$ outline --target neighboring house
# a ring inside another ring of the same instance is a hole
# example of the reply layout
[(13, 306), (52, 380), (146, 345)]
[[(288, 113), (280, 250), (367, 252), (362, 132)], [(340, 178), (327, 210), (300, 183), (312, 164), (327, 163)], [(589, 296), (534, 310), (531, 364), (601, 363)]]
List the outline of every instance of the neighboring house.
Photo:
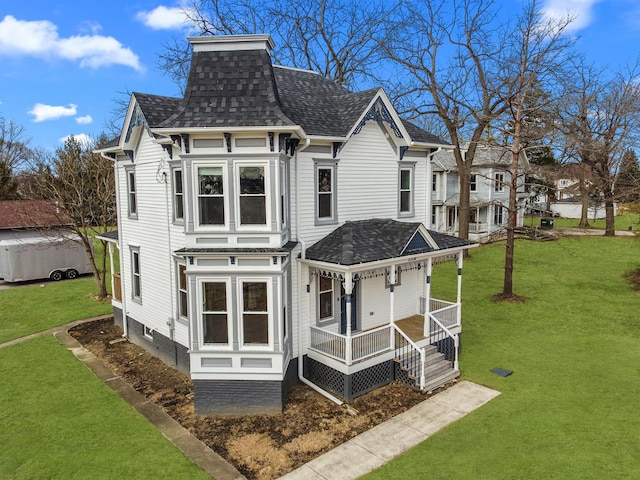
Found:
[[(470, 204), (469, 239), (480, 240), (494, 233), (505, 229), (508, 221), (509, 189), (512, 154), (508, 149), (495, 147), (479, 146), (475, 152), (470, 182)], [(460, 181), (453, 152), (444, 149), (433, 156), (433, 166), (431, 184), (431, 206), (430, 227), (435, 230), (457, 235), (459, 227)], [(523, 226), (524, 206), (528, 195), (525, 191), (524, 173), (528, 167), (528, 161), (524, 152), (519, 159), (519, 171), (517, 193), (517, 210), (516, 226)]]
[(84, 249), (77, 236), (71, 233), (72, 220), (58, 209), (55, 203), (47, 201), (0, 201), (0, 278), (10, 282), (24, 281), (45, 278), (56, 280), (76, 278), (80, 274), (91, 272), (91, 265)]
[[(120, 137), (99, 151), (115, 162), (119, 233), (103, 237), (119, 249), (122, 295), (113, 295), (114, 316), (128, 338), (189, 373), (194, 383), (195, 410), (200, 414), (280, 413), (289, 387), (300, 380), (331, 398), (350, 399), (398, 379), (423, 389), (432, 389), (458, 376), (462, 252), (474, 244), (424, 228), (430, 209), (430, 157), (446, 143), (400, 118), (382, 89), (353, 93), (312, 72), (271, 65), (269, 51), (273, 43), (268, 35), (192, 37), (193, 55), (185, 99), (133, 93)], [(452, 286), (458, 295), (449, 302), (431, 298), (432, 264), (455, 259), (458, 267)]]

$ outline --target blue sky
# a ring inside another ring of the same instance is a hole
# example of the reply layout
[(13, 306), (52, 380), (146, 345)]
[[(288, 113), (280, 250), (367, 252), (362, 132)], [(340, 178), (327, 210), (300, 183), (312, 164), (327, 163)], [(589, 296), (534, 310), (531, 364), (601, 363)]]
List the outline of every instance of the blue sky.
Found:
[[(89, 2), (85, 0), (23, 0), (2, 2), (0, 9), (0, 115), (23, 126), (32, 146), (54, 150), (69, 135), (96, 135), (103, 130), (120, 92), (135, 91), (164, 95), (178, 95), (178, 88), (158, 70), (156, 60), (161, 44), (189, 34), (178, 2), (111, 0), (107, 2)], [(544, 0), (548, 14), (563, 14), (569, 10), (575, 12), (576, 19), (569, 34), (576, 36), (576, 49), (586, 55), (588, 61), (613, 69), (635, 62), (640, 52), (640, 3), (635, 0)], [(497, 0), (508, 12), (517, 7), (520, 0)]]

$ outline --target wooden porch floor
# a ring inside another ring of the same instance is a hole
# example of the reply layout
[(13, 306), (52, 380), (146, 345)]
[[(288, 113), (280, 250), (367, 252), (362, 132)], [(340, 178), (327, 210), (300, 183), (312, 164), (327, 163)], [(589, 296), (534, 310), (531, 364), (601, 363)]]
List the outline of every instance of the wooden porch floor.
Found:
[(396, 321), (395, 323), (412, 341), (416, 342), (424, 339), (424, 315), (415, 315)]

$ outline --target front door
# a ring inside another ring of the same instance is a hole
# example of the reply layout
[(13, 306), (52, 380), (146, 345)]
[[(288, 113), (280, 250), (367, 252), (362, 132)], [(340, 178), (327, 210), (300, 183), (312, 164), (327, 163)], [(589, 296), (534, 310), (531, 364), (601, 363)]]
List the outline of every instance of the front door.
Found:
[[(357, 330), (357, 296), (358, 284), (359, 283), (355, 282), (352, 289), (351, 302), (351, 330), (352, 332)], [(341, 286), (341, 294), (340, 301), (341, 309), (340, 334), (346, 334), (347, 327), (346, 302), (346, 296), (343, 284)]]

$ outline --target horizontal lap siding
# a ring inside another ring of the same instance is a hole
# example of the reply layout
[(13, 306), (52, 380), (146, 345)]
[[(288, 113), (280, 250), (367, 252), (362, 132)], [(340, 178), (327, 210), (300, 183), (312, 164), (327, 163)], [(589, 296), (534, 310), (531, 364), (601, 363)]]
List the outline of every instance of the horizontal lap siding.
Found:
[[(120, 162), (119, 179), (121, 214), (120, 232), (123, 250), (121, 254), (125, 284), (126, 304), (129, 316), (168, 337), (172, 336), (168, 324), (170, 318), (175, 316), (177, 306), (175, 270), (171, 252), (184, 246), (184, 237), (181, 226), (172, 225), (170, 216), (172, 211), (171, 198), (170, 172), (163, 149), (157, 143), (155, 145), (144, 131), (133, 164), (129, 162)], [(141, 294), (142, 304), (133, 301), (131, 295), (131, 277), (130, 246), (140, 246)], [(135, 170), (137, 205), (137, 219), (128, 218), (128, 196), (126, 172), (124, 166), (134, 165)], [(180, 344), (187, 345), (188, 334), (187, 327), (176, 321), (174, 337)]]

